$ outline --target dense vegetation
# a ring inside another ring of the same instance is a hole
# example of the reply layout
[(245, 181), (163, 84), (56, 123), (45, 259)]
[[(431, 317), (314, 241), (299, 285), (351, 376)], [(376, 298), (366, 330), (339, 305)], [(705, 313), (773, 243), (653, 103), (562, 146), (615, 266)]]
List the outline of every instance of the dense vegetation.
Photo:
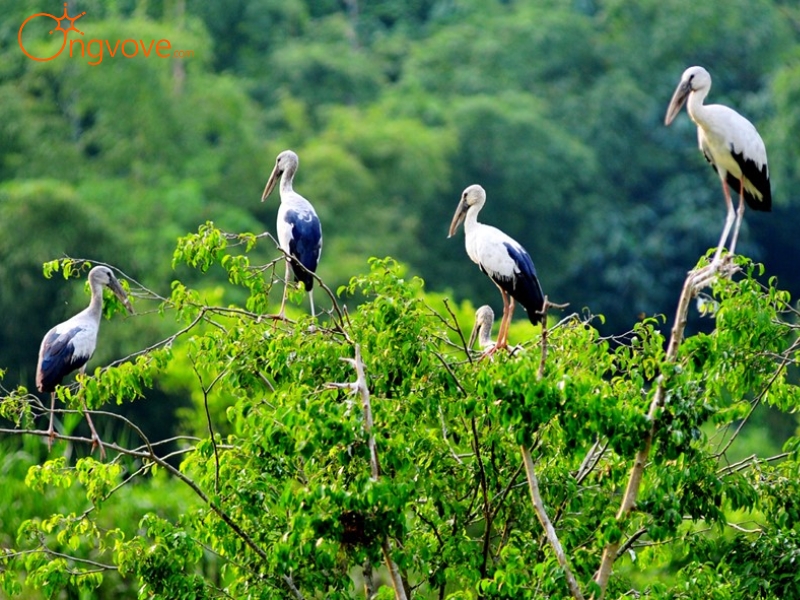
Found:
[[(315, 2), (292, 0), (75, 2), (68, 6), (86, 40), (169, 40), (183, 58), (73, 57), (35, 63), (21, 52), (16, 38), (23, 19), (39, 11), (61, 14), (61, 3), (0, 1), (0, 358), (7, 429), (43, 428), (32, 395), (37, 348), (43, 332), (87, 303), (83, 285), (42, 275), (42, 264), (66, 256), (112, 264), (123, 272), (134, 291), (137, 317), (105, 321), (91, 369), (151, 347), (63, 398), (117, 411), (139, 430), (110, 415), (97, 417), (121, 454), (105, 466), (85, 456), (80, 416), (62, 414), (64, 436), (50, 455), (38, 435), (6, 436), (0, 545), (20, 551), (0, 567), (6, 591), (34, 586), (55, 597), (200, 597), (347, 596), (387, 556), (398, 565), (405, 588), (416, 597), (560, 597), (570, 593), (552, 544), (544, 537), (529, 497), (522, 457), (532, 450), (545, 502), (582, 592), (588, 597), (604, 549), (621, 542), (623, 551), (607, 589), (613, 598), (629, 591), (663, 597), (792, 597), (797, 536), (794, 389), (796, 268), (793, 190), (800, 181), (800, 7), (777, 0), (700, 3), (689, 0)], [(768, 147), (775, 205), (773, 214), (747, 213), (738, 251), (764, 264), (764, 273), (742, 258), (743, 273), (717, 284), (714, 319), (691, 310), (687, 341), (673, 358), (663, 348), (685, 273), (718, 237), (725, 216), (718, 180), (696, 149), (694, 127), (683, 114), (669, 130), (662, 125), (666, 103), (684, 67), (706, 65), (715, 81), (710, 100), (734, 106), (757, 125)], [(534, 257), (546, 294), (576, 311), (541, 344), (539, 330), (517, 322), (510, 341), (524, 343), (525, 353), (479, 362), (468, 360), (455, 327), (469, 328), (472, 306), (500, 301), (495, 289), (465, 257), (462, 238), (447, 240), (447, 225), (464, 186), (481, 183), (489, 195), (482, 217), (520, 240)], [(297, 305), (286, 324), (264, 320), (280, 302), (282, 257), (267, 236), (224, 236), (221, 232), (274, 232), (275, 198), (257, 202), (277, 153), (289, 147), (301, 156), (296, 188), (317, 206), (326, 238), (319, 275), (333, 293), (315, 296), (327, 315), (314, 331)], [(650, 434), (646, 416), (657, 391), (666, 395), (636, 512), (615, 518), (634, 457)], [(326, 384), (356, 380), (351, 364), (358, 344), (374, 406), (379, 475), (374, 477), (361, 404)], [(61, 42), (48, 19), (26, 30), (25, 46), (51, 56)], [(85, 275), (80, 262), (48, 265), (69, 278)], [(381, 597), (395, 595), (382, 570), (372, 588)], [(138, 445), (176, 436), (165, 446)], [(541, 348), (549, 354), (539, 375)]]

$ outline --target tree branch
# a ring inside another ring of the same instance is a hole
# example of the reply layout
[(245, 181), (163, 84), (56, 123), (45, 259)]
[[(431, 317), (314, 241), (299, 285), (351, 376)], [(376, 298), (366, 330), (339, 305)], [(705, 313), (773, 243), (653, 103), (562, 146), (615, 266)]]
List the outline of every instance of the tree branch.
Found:
[[(380, 470), (375, 439), (373, 429), (373, 420), (369, 390), (367, 385), (363, 363), (359, 344), (355, 344), (355, 359), (343, 358), (342, 360), (351, 364), (356, 371), (357, 377), (356, 382), (346, 383), (330, 383), (326, 386), (330, 388), (349, 389), (360, 394), (364, 416), (364, 425), (368, 438), (368, 445), (370, 456), (371, 479), (376, 482), (380, 476)], [(381, 541), (381, 547), (394, 590), (396, 600), (407, 600), (407, 596), (401, 575), (397, 565), (391, 557), (391, 548), (388, 537), (384, 535)]]
[[(643, 442), (642, 448), (636, 454), (622, 502), (616, 516), (617, 521), (620, 525), (634, 508), (657, 427), (657, 413), (666, 402), (666, 380), (663, 374), (657, 378), (657, 386), (646, 417), (651, 424)], [(665, 364), (675, 363), (686, 325), (689, 305), (696, 292), (694, 271), (686, 277), (679, 300), (675, 318), (665, 358)], [(608, 542), (604, 549), (600, 565), (595, 575), (594, 579), (600, 589), (599, 600), (603, 599), (612, 570), (613, 564), (619, 553), (620, 541)]]
[[(559, 564), (564, 572), (565, 578), (572, 597), (578, 600), (583, 600), (583, 595), (572, 571), (555, 529), (547, 514), (541, 494), (537, 477), (535, 473), (534, 464), (529, 448), (523, 445), (521, 449), (522, 456), (528, 482), (528, 486), (535, 512), (544, 530), (549, 543), (555, 554)], [(542, 312), (543, 317), (542, 322), (541, 344), (542, 348), (541, 358), (537, 375), (537, 379), (541, 380), (544, 376), (546, 355), (547, 355), (547, 311), (550, 306), (558, 306), (551, 304), (545, 296)]]

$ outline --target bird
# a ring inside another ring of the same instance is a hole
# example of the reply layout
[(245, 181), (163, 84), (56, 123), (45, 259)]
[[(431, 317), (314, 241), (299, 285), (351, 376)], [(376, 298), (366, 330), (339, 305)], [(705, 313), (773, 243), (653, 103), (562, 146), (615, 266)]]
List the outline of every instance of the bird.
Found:
[(483, 305), (476, 310), (474, 324), (467, 347), (471, 349), (477, 337), (481, 349), (485, 351), (495, 346), (495, 342), (491, 338), (491, 332), (494, 321), (494, 310), (488, 305)]
[[(733, 226), (729, 255), (734, 254), (746, 202), (751, 209), (758, 211), (770, 211), (772, 202), (766, 149), (763, 140), (752, 123), (731, 108), (716, 104), (705, 105), (704, 101), (711, 89), (711, 77), (707, 70), (700, 66), (693, 66), (685, 70), (668, 106), (664, 123), (669, 126), (685, 103), (691, 120), (696, 124), (699, 148), (721, 179), (727, 210), (725, 225), (716, 251), (710, 266), (717, 265), (729, 234)], [(734, 210), (729, 188), (733, 187), (739, 194), (738, 210)]]
[(314, 316), (314, 307), (312, 291), (315, 273), (320, 259), (322, 247), (322, 233), (320, 221), (311, 203), (293, 189), (293, 180), (299, 164), (298, 154), (290, 150), (285, 150), (278, 155), (274, 167), (263, 192), (261, 202), (265, 201), (272, 191), (280, 177), (280, 186), (279, 190), (281, 203), (277, 215), (277, 230), (279, 246), (289, 257), (286, 264), (285, 284), (281, 306), (278, 316), (281, 319), (285, 318), (285, 307), (290, 265), (294, 274), (295, 280), (301, 282), (309, 295), (312, 316)]
[(491, 352), (500, 349), (508, 349), (508, 330), (515, 306), (515, 301), (520, 303), (526, 310), (531, 323), (535, 325), (543, 320), (544, 296), (532, 259), (526, 250), (517, 242), (499, 229), (478, 222), (477, 218), (486, 201), (486, 191), (479, 185), (475, 184), (466, 188), (463, 192), (450, 226), (448, 238), (452, 237), (461, 223), (464, 223), (466, 251), (468, 255), (495, 284), (501, 292), (504, 307), (497, 342)]
[[(91, 300), (88, 307), (71, 318), (50, 329), (41, 342), (38, 359), (36, 375), (36, 387), (42, 393), (51, 393), (51, 406), (48, 433), (50, 446), (55, 435), (54, 424), (55, 389), (67, 375), (76, 370), (85, 373), (86, 364), (95, 351), (103, 304), (103, 286), (108, 287), (122, 302), (130, 314), (134, 311), (124, 290), (109, 267), (100, 265), (92, 268), (88, 275), (91, 294)], [(92, 434), (93, 446), (99, 445), (101, 458), (105, 458), (105, 450), (84, 404), (84, 412)]]

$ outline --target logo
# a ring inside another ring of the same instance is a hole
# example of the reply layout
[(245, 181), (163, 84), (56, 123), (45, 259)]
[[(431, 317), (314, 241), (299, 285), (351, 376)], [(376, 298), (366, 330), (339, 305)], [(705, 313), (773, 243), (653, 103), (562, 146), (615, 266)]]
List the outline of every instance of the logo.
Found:
[[(18, 34), (18, 43), (23, 53), (29, 58), (38, 62), (44, 62), (52, 60), (60, 56), (67, 46), (69, 32), (73, 31), (83, 36), (84, 32), (75, 27), (75, 21), (86, 15), (85, 11), (75, 16), (68, 16), (68, 4), (64, 2), (64, 14), (60, 17), (47, 13), (36, 13), (26, 18), (21, 24)], [(92, 39), (85, 42), (81, 39), (69, 39), (69, 56), (73, 57), (74, 52), (82, 57), (88, 56), (90, 66), (97, 66), (102, 63), (106, 48), (111, 58), (115, 58), (118, 52), (125, 58), (133, 58), (141, 53), (145, 58), (149, 58), (155, 49), (155, 58), (186, 58), (194, 55), (193, 50), (173, 50), (170, 41), (166, 39), (152, 40), (147, 45), (143, 39), (136, 40), (128, 38), (124, 40), (117, 39), (112, 48), (110, 40)], [(56, 24), (55, 28), (49, 31), (50, 36), (57, 31), (62, 32), (63, 38), (61, 46), (52, 56), (44, 57), (36, 56), (23, 45), (23, 30), (33, 19), (44, 17), (54, 20)], [(63, 28), (64, 20), (70, 24), (68, 28)]]

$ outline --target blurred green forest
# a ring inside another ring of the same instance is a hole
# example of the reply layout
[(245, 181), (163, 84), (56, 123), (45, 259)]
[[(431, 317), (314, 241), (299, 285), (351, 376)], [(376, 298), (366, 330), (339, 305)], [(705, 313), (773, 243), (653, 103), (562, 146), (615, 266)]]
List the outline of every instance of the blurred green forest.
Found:
[[(767, 145), (775, 206), (771, 214), (747, 212), (738, 250), (762, 263), (795, 298), (800, 292), (800, 278), (795, 265), (800, 150), (800, 9), (794, 0), (732, 0), (722, 3), (687, 0), (373, 0), (234, 0), (226, 3), (195, 0), (129, 0), (68, 2), (69, 15), (84, 12), (69, 40), (168, 40), (183, 57), (102, 56), (102, 60), (65, 51), (52, 61), (37, 62), (22, 54), (17, 38), (21, 22), (36, 12), (62, 13), (62, 2), (1, 0), (0, 39), (0, 362), (7, 385), (33, 385), (38, 344), (49, 327), (83, 308), (88, 298), (82, 285), (42, 277), (42, 263), (65, 255), (107, 262), (166, 296), (176, 276), (191, 283), (196, 274), (169, 266), (176, 239), (209, 219), (226, 232), (274, 232), (277, 197), (258, 202), (277, 153), (289, 147), (301, 156), (295, 188), (317, 206), (325, 237), (319, 274), (333, 290), (367, 268), (368, 257), (392, 255), (425, 280), (427, 289), (500, 310), (498, 292), (466, 257), (462, 238), (447, 240), (449, 221), (464, 186), (479, 182), (489, 193), (482, 220), (502, 228), (528, 248), (549, 298), (605, 316), (607, 333), (627, 330), (644, 315), (671, 314), (684, 275), (717, 240), (725, 217), (719, 180), (697, 150), (695, 128), (684, 113), (670, 129), (663, 126), (665, 107), (684, 68), (697, 63), (709, 68), (714, 82), (709, 101), (731, 105), (756, 124)], [(171, 327), (155, 314), (104, 325), (94, 364), (104, 364), (162, 339)], [(155, 401), (141, 404), (155, 436), (168, 434), (174, 412), (186, 396), (173, 381), (152, 392)], [(39, 56), (53, 56), (61, 41), (49, 18), (26, 26), (24, 43)], [(278, 254), (269, 244), (261, 244), (265, 259)], [(230, 293), (209, 287), (209, 296)]]

